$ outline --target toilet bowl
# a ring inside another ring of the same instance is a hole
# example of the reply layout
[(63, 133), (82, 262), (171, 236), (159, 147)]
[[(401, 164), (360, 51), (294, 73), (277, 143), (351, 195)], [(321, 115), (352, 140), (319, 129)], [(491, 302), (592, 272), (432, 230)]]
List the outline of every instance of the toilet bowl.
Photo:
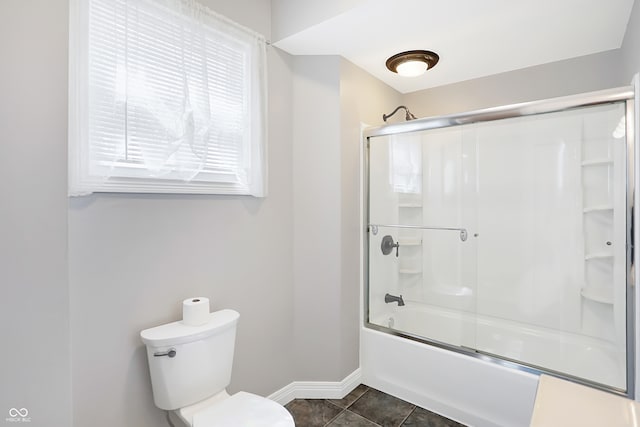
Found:
[(245, 392), (239, 392), (213, 403), (202, 405), (196, 411), (185, 408), (173, 412), (172, 420), (176, 426), (181, 425), (192, 427), (235, 426), (250, 427), (291, 427), (295, 425), (290, 413), (282, 406), (275, 402), (257, 395)]
[(196, 326), (187, 325), (180, 321), (167, 324), (144, 330), (139, 334), (146, 345), (154, 400), (157, 407), (169, 411), (169, 418), (175, 426), (198, 427), (294, 427), (295, 424), (291, 415), (284, 407), (275, 402), (260, 396), (245, 392), (240, 392), (230, 395), (225, 391), (230, 382), (234, 350), (236, 328), (239, 314), (231, 309), (210, 313), (207, 324)]

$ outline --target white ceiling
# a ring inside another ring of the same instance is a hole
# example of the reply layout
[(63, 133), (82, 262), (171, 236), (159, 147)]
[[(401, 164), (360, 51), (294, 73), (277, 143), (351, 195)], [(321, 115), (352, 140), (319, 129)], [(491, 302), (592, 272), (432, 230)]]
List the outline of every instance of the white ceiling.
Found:
[[(349, 8), (295, 32), (273, 43), (278, 47), (294, 55), (338, 55), (342, 56), (402, 93), (410, 92), (603, 51), (620, 48), (634, 0), (361, 0), (352, 2)], [(440, 61), (436, 67), (419, 77), (408, 78), (399, 76), (387, 70), (385, 66), (386, 59), (396, 53), (415, 49), (432, 50), (440, 55)]]

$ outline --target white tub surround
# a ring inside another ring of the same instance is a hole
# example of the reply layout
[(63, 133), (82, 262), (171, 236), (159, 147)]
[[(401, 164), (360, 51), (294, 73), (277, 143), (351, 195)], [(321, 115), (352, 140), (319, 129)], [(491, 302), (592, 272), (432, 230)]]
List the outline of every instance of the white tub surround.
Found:
[(487, 355), (499, 355), (506, 360), (517, 361), (532, 366), (545, 367), (579, 378), (589, 377), (600, 384), (611, 384), (620, 378), (624, 378), (624, 359), (614, 344), (608, 340), (540, 327), (488, 316), (482, 316), (429, 305), (409, 302), (403, 307), (391, 307), (389, 312), (376, 319), (371, 319), (372, 323), (378, 325), (393, 324), (391, 333), (408, 333), (417, 337), (428, 337), (432, 340), (443, 343), (451, 342), (451, 337), (462, 336), (470, 330), (474, 330), (473, 343)]

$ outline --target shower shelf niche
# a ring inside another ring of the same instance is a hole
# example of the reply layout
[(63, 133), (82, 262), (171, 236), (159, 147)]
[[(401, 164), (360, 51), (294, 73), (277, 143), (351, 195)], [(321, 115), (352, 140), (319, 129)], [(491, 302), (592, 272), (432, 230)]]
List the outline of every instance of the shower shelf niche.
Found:
[(613, 258), (613, 254), (608, 253), (604, 252), (601, 252), (597, 253), (585, 254), (585, 260), (589, 260), (608, 259)]
[(585, 207), (583, 210), (584, 213), (600, 212), (613, 211), (613, 206), (611, 205), (596, 205), (598, 206)]
[(422, 274), (422, 271), (418, 269), (400, 269), (398, 270), (399, 274), (408, 275), (417, 275)]
[[(416, 284), (423, 272), (421, 266), (417, 261), (422, 259), (422, 231), (409, 229), (405, 229), (400, 231), (398, 238), (400, 249), (400, 259), (398, 271), (398, 283), (402, 292), (406, 293), (408, 289), (415, 287)], [(401, 224), (422, 224), (422, 211), (423, 205), (422, 194), (416, 193), (398, 193), (397, 205), (398, 211), (398, 218)]]
[(598, 159), (588, 160), (582, 162), (582, 166), (596, 166), (607, 165), (614, 164), (612, 160), (608, 158), (600, 158)]
[[(615, 279), (616, 251), (612, 243), (616, 234), (619, 203), (613, 191), (612, 183), (619, 172), (614, 141), (608, 136), (601, 136), (595, 140), (583, 135), (582, 155), (584, 156), (580, 162), (582, 178), (582, 201), (584, 248), (584, 283), (580, 290), (580, 294), (584, 302), (582, 322), (583, 333), (603, 338), (607, 337), (605, 331), (615, 329), (612, 323), (615, 303), (614, 283)], [(600, 149), (595, 152), (592, 142), (597, 140)]]
[(595, 286), (587, 286), (581, 289), (581, 295), (585, 298), (597, 302), (605, 304), (613, 304), (613, 297), (611, 289), (605, 287)]

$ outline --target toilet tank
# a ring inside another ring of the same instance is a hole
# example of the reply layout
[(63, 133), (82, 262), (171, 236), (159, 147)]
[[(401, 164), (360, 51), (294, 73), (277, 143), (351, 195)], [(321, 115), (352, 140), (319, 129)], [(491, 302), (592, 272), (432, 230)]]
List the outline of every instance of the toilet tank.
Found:
[(230, 384), (235, 342), (236, 327), (239, 315), (236, 311), (226, 309), (211, 313), (209, 321), (202, 326), (188, 326), (179, 321), (144, 330), (140, 333), (142, 340), (146, 345), (149, 368), (155, 405), (163, 410), (173, 410), (191, 405), (223, 391)]

